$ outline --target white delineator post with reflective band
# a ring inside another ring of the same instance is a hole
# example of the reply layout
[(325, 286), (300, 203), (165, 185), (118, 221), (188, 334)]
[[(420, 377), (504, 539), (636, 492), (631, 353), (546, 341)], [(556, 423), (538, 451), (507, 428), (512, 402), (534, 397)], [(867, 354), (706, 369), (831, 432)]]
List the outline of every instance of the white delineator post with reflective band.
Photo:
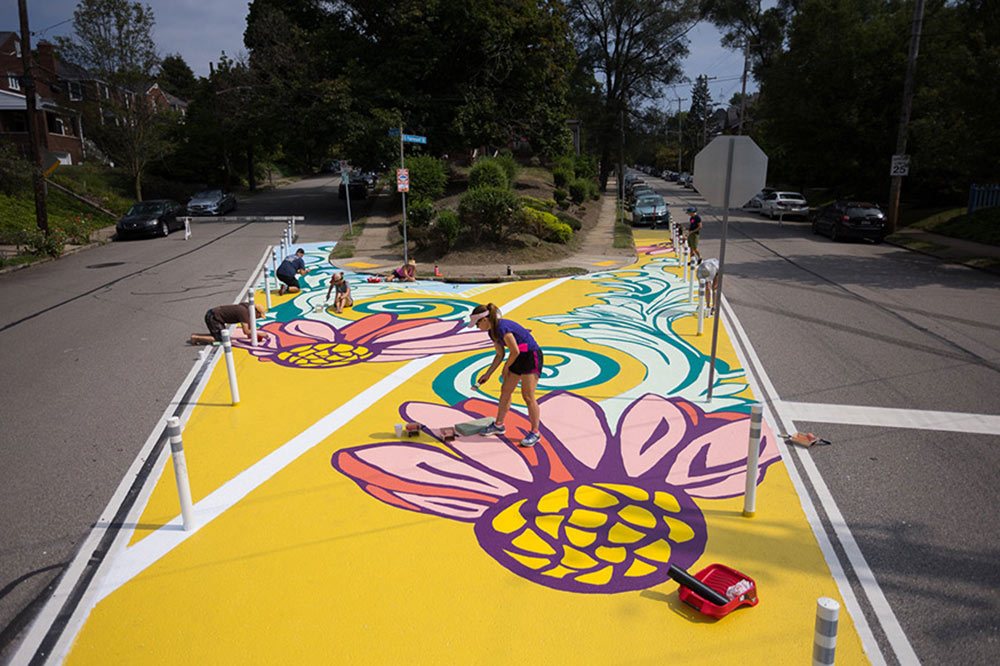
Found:
[(271, 310), (271, 298), (270, 281), (266, 264), (261, 267), (261, 274), (263, 282), (263, 286), (265, 295), (266, 309)]
[(688, 280), (688, 302), (693, 302), (694, 296), (694, 285), (696, 277), (694, 267), (689, 265)]
[(235, 366), (232, 349), (230, 331), (226, 328), (221, 331), (222, 341), (232, 399), (232, 405), (237, 406), (240, 401)]
[(185, 240), (189, 240), (191, 236), (190, 217), (184, 217), (185, 229)]
[(745, 496), (743, 513), (744, 517), (753, 517), (755, 513), (755, 505), (759, 460), (760, 439), (762, 412), (762, 407), (759, 403), (751, 406), (750, 421), (750, 430), (748, 442), (748, 447)]
[(171, 457), (173, 464), (181, 511), (184, 530), (189, 531), (195, 528), (193, 505), (182, 440), (181, 430), (179, 418), (175, 416), (168, 419), (168, 434), (171, 451)]
[(706, 283), (704, 280), (698, 280), (699, 286), (698, 292), (699, 296), (697, 311), (697, 335), (703, 335), (703, 328), (705, 312), (705, 305)]
[(840, 605), (837, 601), (826, 597), (820, 597), (817, 602), (812, 666), (833, 666), (835, 662), (835, 655)]
[(257, 347), (257, 328), (255, 302), (255, 290), (252, 284), (248, 291), (248, 296), (249, 312), (251, 335), (251, 347)]

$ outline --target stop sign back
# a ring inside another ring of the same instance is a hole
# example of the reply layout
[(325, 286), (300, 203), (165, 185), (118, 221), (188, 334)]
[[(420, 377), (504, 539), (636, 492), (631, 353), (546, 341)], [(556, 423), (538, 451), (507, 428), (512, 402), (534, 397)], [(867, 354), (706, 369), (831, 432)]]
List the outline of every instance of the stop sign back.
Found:
[(732, 168), (729, 191), (729, 207), (739, 207), (765, 187), (768, 157), (748, 136), (723, 136), (717, 137), (697, 154), (695, 158), (693, 179), (695, 188), (712, 206), (720, 207), (725, 205), (726, 174), (730, 147), (732, 147)]

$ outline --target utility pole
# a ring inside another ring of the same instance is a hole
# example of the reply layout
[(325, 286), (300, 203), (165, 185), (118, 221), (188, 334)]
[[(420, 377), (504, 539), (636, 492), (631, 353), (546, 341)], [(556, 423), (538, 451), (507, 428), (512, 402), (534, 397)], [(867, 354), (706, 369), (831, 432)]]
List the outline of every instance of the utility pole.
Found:
[(678, 174), (682, 173), (683, 131), (682, 115), (681, 104), (682, 101), (687, 101), (687, 98), (682, 98), (678, 97), (676, 98), (678, 105), (678, 121), (679, 125), (678, 144)]
[(36, 89), (33, 73), (33, 67), (30, 44), (30, 32), (26, 0), (18, 0), (21, 36), (22, 64), (24, 72), (25, 96), (30, 153), (33, 165), (32, 176), (36, 213), (36, 221), (38, 228), (47, 236), (49, 232), (47, 213), (46, 192), (43, 174), (43, 169), (38, 122), (36, 108)]
[[(924, 10), (924, 0), (916, 0), (912, 28), (907, 67), (904, 84), (903, 99), (896, 145), (896, 155), (904, 155), (906, 150), (908, 124), (910, 119), (914, 89), (914, 78)], [(892, 175), (891, 180), (889, 199), (889, 233), (894, 233), (898, 226), (898, 213), (902, 179), (902, 175)]]
[(742, 135), (744, 121), (744, 117), (746, 105), (746, 83), (748, 67), (749, 51), (749, 40), (745, 39), (744, 58), (744, 67), (742, 76), (742, 80), (740, 104), (740, 110), (738, 130), (738, 135)]
[(620, 152), (619, 165), (618, 182), (619, 196), (623, 204), (625, 195), (624, 190), (624, 147), (625, 143), (624, 122), (624, 101), (619, 113), (620, 119)]

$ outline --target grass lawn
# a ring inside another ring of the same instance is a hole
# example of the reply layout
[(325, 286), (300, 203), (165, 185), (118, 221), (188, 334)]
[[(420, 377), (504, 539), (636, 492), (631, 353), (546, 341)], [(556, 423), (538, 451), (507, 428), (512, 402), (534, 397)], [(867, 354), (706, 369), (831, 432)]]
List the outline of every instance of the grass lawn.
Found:
[(965, 214), (965, 208), (951, 209), (927, 216), (915, 222), (910, 226), (946, 236), (993, 245), (1000, 245), (1000, 207), (977, 210), (970, 214)]
[[(79, 224), (91, 231), (116, 223), (114, 218), (104, 215), (92, 208), (50, 187), (47, 199), (47, 211), (50, 228), (60, 228), (68, 230), (79, 217)], [(29, 192), (11, 197), (0, 193), (0, 244), (17, 244), (20, 231), (37, 227), (33, 194)]]

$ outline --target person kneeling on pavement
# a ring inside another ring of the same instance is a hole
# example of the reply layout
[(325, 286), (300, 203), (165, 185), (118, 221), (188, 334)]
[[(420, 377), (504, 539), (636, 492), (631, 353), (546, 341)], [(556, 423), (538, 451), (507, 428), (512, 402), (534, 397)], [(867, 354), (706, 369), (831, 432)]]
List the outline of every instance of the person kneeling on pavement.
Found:
[[(205, 315), (205, 322), (210, 334), (191, 334), (189, 341), (191, 345), (209, 344), (222, 341), (221, 331), (229, 324), (240, 324), (241, 328), (247, 339), (251, 338), (252, 332), (250, 326), (250, 311), (248, 301), (234, 305), (223, 305), (214, 307), (208, 310)], [(266, 315), (267, 309), (263, 304), (255, 303), (256, 318), (261, 319)], [(258, 341), (265, 341), (270, 337), (266, 332), (258, 331)]]
[(300, 291), (301, 285), (298, 279), (297, 275), (304, 275), (310, 271), (305, 266), (304, 258), (304, 249), (299, 248), (295, 253), (284, 258), (276, 272), (276, 276), (283, 284), (279, 286), (279, 295), (286, 293), (295, 293)]

